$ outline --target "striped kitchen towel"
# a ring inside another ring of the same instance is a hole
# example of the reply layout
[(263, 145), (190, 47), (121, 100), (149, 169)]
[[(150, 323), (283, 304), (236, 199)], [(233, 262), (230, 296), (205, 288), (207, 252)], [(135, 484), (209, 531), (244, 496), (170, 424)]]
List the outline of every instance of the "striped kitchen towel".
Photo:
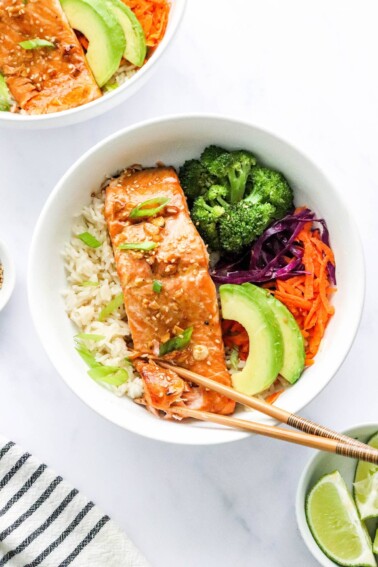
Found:
[(12, 442), (8, 442), (0, 437), (0, 566), (15, 567), (148, 567), (148, 563), (118, 527), (90, 501), (50, 469)]

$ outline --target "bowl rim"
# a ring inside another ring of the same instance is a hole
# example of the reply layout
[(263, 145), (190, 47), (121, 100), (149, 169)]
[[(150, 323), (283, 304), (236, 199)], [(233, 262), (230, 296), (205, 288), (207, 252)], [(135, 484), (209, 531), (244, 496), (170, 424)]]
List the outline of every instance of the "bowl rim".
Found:
[[(307, 462), (300, 476), (297, 487), (295, 501), (295, 510), (296, 520), (299, 532), (308, 550), (317, 561), (324, 567), (339, 567), (339, 565), (333, 561), (323, 552), (314, 539), (307, 523), (305, 509), (306, 498), (308, 490), (308, 481), (318, 461), (324, 456), (324, 452), (320, 451), (316, 451)], [(374, 429), (378, 431), (378, 422), (363, 422), (349, 427), (340, 433), (350, 436), (356, 435), (361, 429)]]
[[(175, 14), (175, 18), (172, 25), (168, 23), (165, 34), (155, 51), (145, 64), (129, 79), (118, 88), (97, 99), (76, 107), (59, 112), (47, 113), (39, 115), (31, 115), (18, 113), (4, 112), (0, 112), (0, 125), (6, 126), (17, 125), (41, 126), (46, 125), (50, 122), (56, 122), (55, 127), (64, 126), (65, 121), (70, 124), (91, 118), (89, 116), (78, 119), (77, 115), (93, 112), (99, 114), (116, 106), (122, 102), (127, 95), (128, 90), (132, 96), (134, 85), (139, 81), (143, 85), (143, 78), (150, 74), (150, 71), (155, 68), (155, 64), (159, 60), (174, 37), (182, 21), (187, 4), (187, 0), (174, 0), (177, 5)], [(100, 111), (100, 106), (106, 106)]]
[(6, 275), (4, 276), (4, 280), (2, 288), (0, 290), (0, 312), (4, 309), (11, 297), (14, 290), (15, 284), (15, 267), (13, 259), (8, 247), (4, 241), (0, 239), (0, 263), (4, 266)]
[[(29, 255), (27, 282), (29, 307), (37, 334), (47, 354), (55, 369), (69, 388), (87, 405), (104, 418), (109, 420), (123, 428), (155, 440), (179, 444), (198, 445), (202, 444), (200, 440), (190, 440), (186, 439), (179, 442), (155, 432), (153, 428), (148, 433), (143, 432), (131, 421), (126, 428), (124, 424), (107, 416), (96, 404), (77, 393), (72, 385), (68, 383), (62, 374), (58, 371), (52, 356), (47, 347), (43, 330), (38, 321), (38, 312), (34, 299), (33, 273), (34, 258), (37, 254), (37, 242), (42, 231), (51, 205), (69, 178), (74, 174), (76, 169), (93, 155), (101, 151), (105, 146), (110, 145), (118, 138), (131, 134), (136, 130), (147, 128), (158, 124), (162, 126), (169, 122), (178, 122), (195, 120), (219, 122), (220, 121), (233, 127), (246, 126), (269, 136), (288, 147), (315, 167), (329, 182), (333, 190), (337, 195), (350, 219), (354, 242), (357, 248), (356, 259), (357, 267), (360, 277), (356, 285), (356, 294), (354, 300), (354, 320), (348, 340), (345, 344), (340, 355), (333, 360), (328, 381), (323, 384), (314, 396), (310, 395), (288, 411), (299, 412), (318, 396), (338, 371), (350, 351), (360, 324), (365, 294), (365, 267), (363, 249), (358, 229), (353, 216), (342, 198), (341, 192), (337, 188), (328, 175), (325, 175), (321, 167), (296, 146), (268, 128), (259, 126), (249, 121), (225, 115), (204, 113), (186, 113), (184, 114), (176, 114), (144, 120), (122, 129), (108, 136), (89, 149), (70, 166), (57, 183), (44, 204), (34, 229)], [(203, 444), (219, 444), (243, 439), (249, 436), (248, 432), (238, 431), (230, 438), (224, 436), (215, 441), (204, 441)], [(278, 421), (270, 419), (269, 423), (276, 425)]]

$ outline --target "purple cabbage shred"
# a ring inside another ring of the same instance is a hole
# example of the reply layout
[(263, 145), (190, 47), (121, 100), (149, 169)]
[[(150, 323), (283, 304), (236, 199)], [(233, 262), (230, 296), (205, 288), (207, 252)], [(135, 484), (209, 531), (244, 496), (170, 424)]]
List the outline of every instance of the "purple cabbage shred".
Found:
[[(214, 283), (230, 283), (239, 284), (249, 282), (258, 284), (278, 279), (287, 279), (294, 276), (306, 274), (302, 261), (303, 249), (296, 243), (296, 238), (301, 230), (304, 223), (311, 222), (320, 225), (321, 240), (328, 246), (330, 245), (328, 228), (324, 219), (317, 219), (314, 212), (307, 208), (303, 208), (286, 216), (270, 225), (257, 240), (253, 243), (250, 251), (244, 253), (238, 257), (224, 257), (216, 265), (211, 274)], [(329, 262), (327, 268), (330, 281), (334, 286), (336, 282), (335, 267)], [(287, 258), (291, 259), (287, 263)]]

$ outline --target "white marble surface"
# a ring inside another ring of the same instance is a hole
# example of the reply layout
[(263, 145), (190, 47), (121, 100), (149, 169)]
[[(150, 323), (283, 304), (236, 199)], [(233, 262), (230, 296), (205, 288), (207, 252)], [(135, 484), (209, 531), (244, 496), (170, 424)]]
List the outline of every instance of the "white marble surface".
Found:
[(367, 263), (367, 299), (358, 338), (342, 368), (324, 392), (302, 412), (306, 416), (340, 429), (365, 421), (378, 421), (376, 356), (378, 303), (376, 294), (378, 181), (377, 148), (378, 126), (378, 37), (376, 30), (378, 12), (375, 0), (285, 0), (190, 0), (186, 16), (174, 45), (161, 63), (160, 70), (136, 96), (113, 111), (92, 121), (72, 128), (38, 132), (0, 131), (0, 238), (8, 240), (17, 266), (17, 286), (11, 302), (0, 315), (0, 432), (33, 451), (91, 497), (121, 525), (155, 567), (225, 567), (315, 565), (299, 537), (294, 516), (294, 499), (298, 478), (311, 451), (256, 437), (227, 446), (195, 448), (160, 444), (123, 431), (94, 414), (67, 389), (48, 360), (37, 339), (29, 314), (26, 293), (26, 265), (31, 234), (42, 206), (57, 180), (82, 152), (117, 129), (143, 119), (173, 113), (209, 111), (245, 118), (270, 128), (306, 150), (334, 179), (354, 210), (364, 243)]

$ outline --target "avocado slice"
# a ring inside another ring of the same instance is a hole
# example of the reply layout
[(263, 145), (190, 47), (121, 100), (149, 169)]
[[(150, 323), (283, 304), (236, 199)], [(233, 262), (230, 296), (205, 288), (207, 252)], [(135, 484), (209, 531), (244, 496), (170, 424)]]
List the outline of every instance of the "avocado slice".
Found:
[(12, 101), (9, 89), (8, 88), (6, 81), (3, 75), (0, 74), (0, 111), (9, 111), (12, 105)]
[(123, 55), (125, 59), (134, 65), (140, 67), (142, 66), (145, 60), (147, 50), (146, 41), (143, 29), (139, 21), (132, 10), (120, 0), (106, 0), (108, 7), (112, 12), (119, 22), (123, 30), (126, 40), (126, 47)]
[(71, 26), (85, 35), (89, 42), (86, 58), (95, 78), (96, 81), (100, 87), (106, 83), (118, 69), (122, 57), (125, 50), (126, 42), (123, 30), (117, 19), (107, 5), (106, 0), (61, 0), (61, 4)]
[(289, 383), (294, 384), (299, 378), (303, 371), (305, 363), (305, 349), (303, 336), (295, 319), (285, 305), (264, 289), (252, 284), (247, 283), (242, 285), (247, 289), (253, 288), (255, 293), (260, 294), (265, 300), (273, 312), (277, 320), (283, 337), (284, 351), (283, 362), (282, 367), (279, 372)]
[(226, 284), (219, 287), (223, 318), (238, 321), (247, 331), (250, 342), (249, 355), (243, 370), (232, 375), (232, 381), (234, 389), (249, 395), (254, 395), (270, 387), (277, 377), (283, 362), (283, 341), (281, 331), (275, 316), (264, 297), (253, 289), (246, 288), (242, 285)]

